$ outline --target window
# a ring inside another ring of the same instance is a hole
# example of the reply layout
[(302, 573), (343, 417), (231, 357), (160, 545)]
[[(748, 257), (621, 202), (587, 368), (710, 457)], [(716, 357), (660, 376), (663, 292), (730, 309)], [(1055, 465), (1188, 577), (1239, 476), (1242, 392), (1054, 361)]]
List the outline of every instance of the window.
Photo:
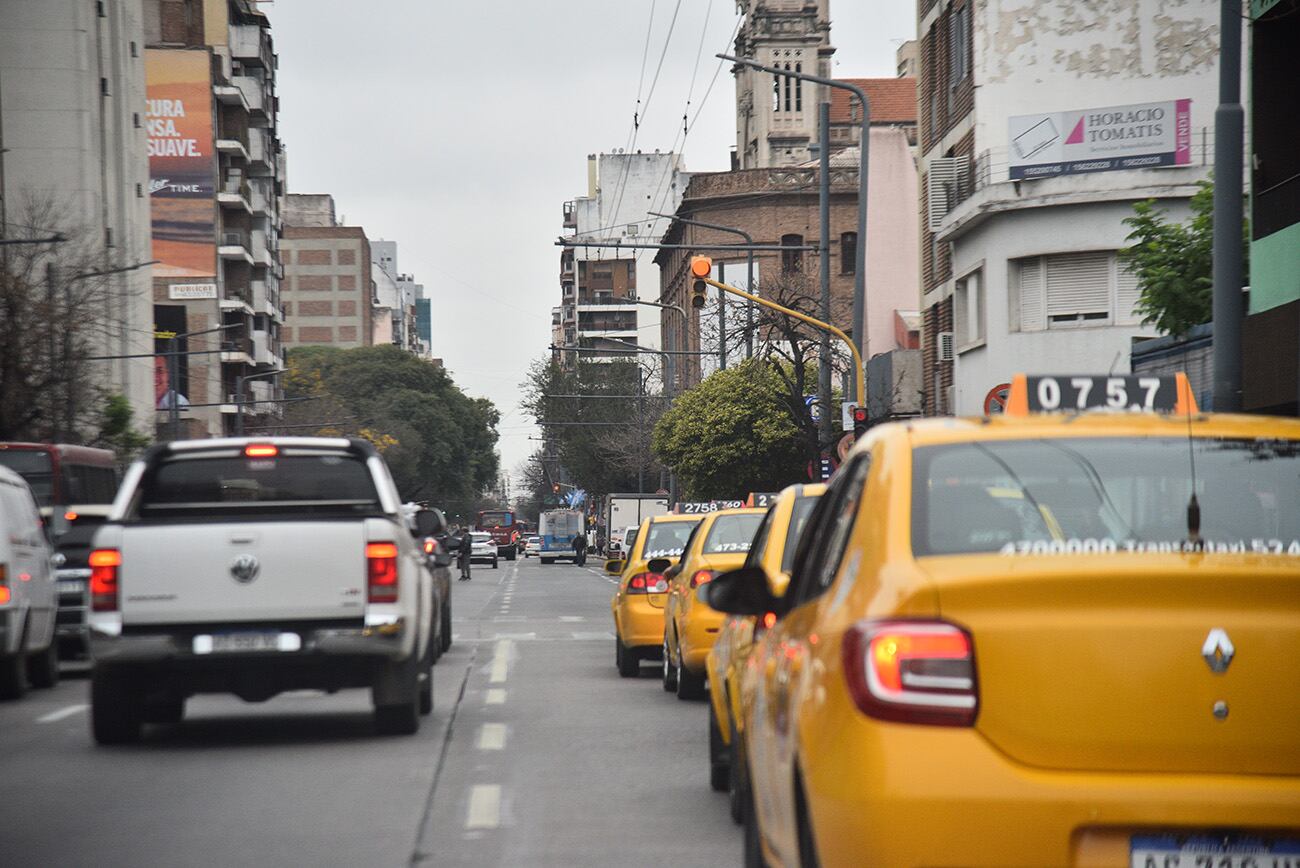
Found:
[(951, 19), (949, 37), (949, 88), (955, 90), (970, 74), (970, 4), (968, 3), (954, 10)]
[(980, 271), (975, 271), (955, 281), (954, 298), (954, 325), (955, 341), (959, 351), (982, 343), (985, 337), (984, 296)]
[(770, 509), (763, 517), (762, 523), (756, 532), (745, 563), (746, 567), (760, 566), (765, 554), (776, 509)]
[[(802, 112), (802, 79), (794, 79), (795, 103), (795, 112)], [(795, 72), (802, 73), (802, 64), (797, 62), (794, 66)]]
[(836, 577), (858, 514), (870, 465), (870, 455), (862, 455), (846, 468), (842, 468), (829, 489), (818, 502), (814, 515), (800, 541), (790, 592), (795, 606), (819, 596), (832, 585)]
[(1032, 331), (1092, 324), (1134, 325), (1140, 323), (1140, 316), (1133, 311), (1141, 294), (1136, 276), (1110, 250), (1034, 257), (1011, 261), (1009, 271), (1012, 328), (1021, 331)]
[(842, 274), (852, 274), (856, 273), (857, 237), (857, 232), (846, 232), (841, 234), (840, 241), (840, 270)]
[(748, 513), (737, 515), (724, 515), (715, 519), (704, 542), (702, 550), (702, 554), (735, 553), (749, 552), (757, 530), (763, 518), (763, 514)]
[(138, 112), (132, 114), (132, 120), (134, 128), (141, 128), (140, 116)]
[[(799, 249), (782, 251), (782, 272), (787, 273), (797, 273), (802, 271), (803, 250)], [(804, 243), (803, 236), (798, 234), (786, 234), (781, 236), (781, 245), (788, 247), (802, 247)]]

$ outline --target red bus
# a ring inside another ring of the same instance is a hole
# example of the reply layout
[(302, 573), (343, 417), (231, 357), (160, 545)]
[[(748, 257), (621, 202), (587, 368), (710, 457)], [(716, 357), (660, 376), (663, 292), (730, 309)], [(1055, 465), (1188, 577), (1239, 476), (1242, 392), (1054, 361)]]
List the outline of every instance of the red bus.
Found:
[(515, 561), (519, 550), (520, 530), (512, 510), (483, 510), (478, 513), (476, 529), (490, 534), (497, 545), (499, 556), (511, 561)]
[(39, 506), (46, 508), (92, 504), (110, 504), (116, 495), (118, 478), (116, 457), (111, 450), (63, 444), (15, 443), (0, 443), (0, 464), (18, 473), (30, 486)]

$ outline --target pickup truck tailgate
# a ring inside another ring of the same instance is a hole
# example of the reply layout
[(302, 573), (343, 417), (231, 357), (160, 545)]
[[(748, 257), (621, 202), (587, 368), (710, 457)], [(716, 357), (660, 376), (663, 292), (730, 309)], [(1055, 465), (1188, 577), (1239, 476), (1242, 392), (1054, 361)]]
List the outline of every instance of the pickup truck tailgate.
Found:
[(365, 522), (358, 521), (278, 521), (242, 526), (236, 523), (139, 525), (126, 530), (121, 541), (120, 595), (123, 620), (126, 625), (361, 618), (366, 600)]

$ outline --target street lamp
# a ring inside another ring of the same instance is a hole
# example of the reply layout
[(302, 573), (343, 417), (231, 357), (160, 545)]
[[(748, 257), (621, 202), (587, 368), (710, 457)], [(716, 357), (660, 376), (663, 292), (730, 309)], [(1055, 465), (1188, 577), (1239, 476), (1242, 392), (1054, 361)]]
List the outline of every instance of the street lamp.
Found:
[[(859, 337), (864, 359), (870, 359), (869, 340), (865, 302), (867, 207), (870, 117), (869, 99), (861, 88), (848, 82), (825, 78), (804, 73), (784, 70), (762, 64), (750, 59), (736, 57), (724, 54), (716, 54), (718, 58), (775, 75), (805, 80), (830, 87), (849, 91), (857, 97), (862, 107), (858, 204), (858, 235), (855, 253), (855, 282), (853, 302), (853, 321), (852, 328), (855, 338)], [(865, 403), (866, 394), (854, 396), (859, 403)], [(856, 335), (859, 327), (863, 330), (861, 335)]]

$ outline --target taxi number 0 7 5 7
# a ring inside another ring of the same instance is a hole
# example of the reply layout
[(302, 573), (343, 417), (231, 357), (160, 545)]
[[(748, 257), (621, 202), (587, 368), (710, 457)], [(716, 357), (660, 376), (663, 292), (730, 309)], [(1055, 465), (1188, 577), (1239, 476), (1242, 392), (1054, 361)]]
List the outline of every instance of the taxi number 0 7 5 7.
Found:
[(1029, 410), (1044, 412), (1101, 408), (1122, 411), (1168, 411), (1176, 408), (1177, 390), (1175, 380), (1169, 377), (1114, 376), (1108, 377), (1077, 376), (1037, 376), (1027, 378)]

